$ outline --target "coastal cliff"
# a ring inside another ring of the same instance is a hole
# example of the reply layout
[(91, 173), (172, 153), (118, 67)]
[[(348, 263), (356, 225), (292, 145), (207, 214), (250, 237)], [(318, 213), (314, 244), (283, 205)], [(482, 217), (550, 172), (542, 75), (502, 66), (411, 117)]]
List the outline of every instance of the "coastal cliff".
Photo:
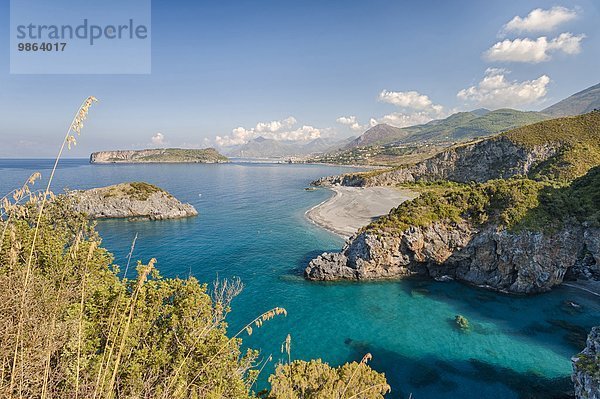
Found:
[(326, 177), (316, 181), (315, 185), (370, 186), (388, 186), (406, 182), (449, 180), (459, 182), (483, 182), (488, 180), (529, 174), (535, 165), (555, 155), (559, 146), (550, 144), (537, 145), (530, 149), (524, 147), (513, 142), (507, 138), (502, 136), (494, 139), (467, 144), (447, 150), (433, 157), (418, 163), (412, 166), (376, 172), (358, 173)]
[(72, 191), (67, 194), (73, 199), (74, 207), (78, 212), (82, 212), (94, 219), (107, 218), (145, 218), (153, 220), (183, 218), (199, 215), (192, 205), (182, 203), (167, 192), (151, 184), (140, 182), (131, 183), (125, 183), (82, 191)]
[(314, 185), (373, 186), (384, 186), (421, 181), (427, 182), (443, 180), (467, 183), (472, 182), (483, 182), (493, 179), (508, 178), (516, 176), (529, 176), (535, 179), (543, 178), (554, 179), (570, 179), (580, 176), (588, 169), (600, 163), (600, 112), (596, 111), (588, 114), (572, 117), (549, 120), (509, 131), (493, 138), (454, 147), (440, 153), (433, 157), (410, 166), (384, 170), (346, 174), (338, 176), (325, 177), (315, 181)]
[(578, 399), (600, 399), (600, 327), (594, 327), (588, 336), (585, 349), (580, 353), (572, 358), (572, 364), (573, 368), (572, 379), (575, 389), (575, 397)]
[(171, 148), (167, 149), (124, 150), (95, 152), (90, 155), (90, 163), (95, 164), (124, 163), (221, 163), (228, 162), (228, 158), (222, 155), (215, 148), (199, 149), (188, 149)]
[[(489, 226), (481, 231), (464, 221), (457, 223), (438, 222), (426, 227), (411, 227), (398, 236), (384, 236), (364, 231), (353, 237), (340, 253), (325, 253), (310, 261), (304, 275), (310, 280), (355, 280), (396, 279), (413, 275), (421, 275), (441, 280), (455, 279), (479, 286), (505, 292), (520, 293), (531, 293), (544, 292), (561, 283), (569, 270), (578, 268), (581, 276), (600, 275), (597, 262), (600, 258), (600, 251), (595, 247), (600, 231), (573, 226), (550, 235), (537, 232), (512, 233), (497, 226)], [(595, 258), (593, 265), (585, 263), (587, 258)]]
[(600, 166), (568, 185), (557, 186), (552, 183), (536, 181), (524, 178), (502, 179), (476, 184), (445, 183), (442, 187), (435, 186), (414, 200), (401, 204), (387, 215), (368, 225), (350, 239), (340, 253), (325, 253), (310, 261), (305, 271), (305, 278), (313, 280), (341, 280), (395, 279), (411, 275), (421, 275), (439, 279), (451, 278), (501, 291), (517, 293), (533, 293), (546, 291), (561, 283), (565, 277), (600, 280)]

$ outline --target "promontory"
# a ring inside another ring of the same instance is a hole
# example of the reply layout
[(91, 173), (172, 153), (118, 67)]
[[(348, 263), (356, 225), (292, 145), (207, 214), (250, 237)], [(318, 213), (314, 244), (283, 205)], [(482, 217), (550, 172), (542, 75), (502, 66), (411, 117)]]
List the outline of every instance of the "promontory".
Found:
[(440, 279), (455, 279), (480, 286), (515, 293), (533, 293), (546, 291), (566, 280), (588, 284), (600, 281), (600, 110), (583, 115), (548, 120), (509, 131), (494, 137), (451, 148), (431, 158), (413, 165), (386, 170), (355, 173), (321, 179), (314, 184), (370, 187), (375, 186), (398, 186), (421, 192), (415, 200), (404, 202), (384, 216), (364, 227), (347, 242), (340, 252), (322, 254), (311, 261), (305, 271), (305, 277), (312, 280), (351, 280), (394, 279), (412, 275), (422, 275)]
[(165, 149), (122, 150), (93, 152), (90, 157), (90, 163), (95, 164), (134, 163), (224, 163), (230, 160), (221, 154), (214, 148), (198, 149), (165, 148)]
[(183, 203), (161, 188), (145, 182), (131, 182), (79, 191), (70, 191), (68, 195), (73, 199), (74, 207), (77, 211), (85, 214), (94, 219), (107, 218), (142, 218), (154, 220), (182, 218), (199, 215), (192, 205)]

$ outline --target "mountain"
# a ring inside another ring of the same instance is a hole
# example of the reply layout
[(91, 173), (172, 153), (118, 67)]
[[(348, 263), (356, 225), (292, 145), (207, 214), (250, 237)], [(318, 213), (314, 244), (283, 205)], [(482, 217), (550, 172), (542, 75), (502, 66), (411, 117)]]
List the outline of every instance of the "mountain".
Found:
[(347, 145), (344, 149), (349, 149), (359, 147), (390, 144), (429, 143), (455, 141), (461, 141), (478, 137), (488, 136), (518, 127), (541, 121), (550, 117), (537, 112), (526, 112), (509, 109), (500, 109), (493, 111), (485, 109), (478, 109), (473, 111), (456, 113), (444, 119), (431, 121), (425, 124), (401, 128), (394, 127), (386, 124), (377, 125), (371, 128)]
[(394, 141), (406, 136), (403, 129), (386, 124), (379, 124), (372, 127), (346, 145), (343, 149), (349, 149), (353, 148), (384, 144), (389, 142)]
[(571, 96), (541, 111), (543, 113), (556, 117), (578, 115), (593, 111), (595, 109), (600, 109), (600, 84), (590, 87)]
[(121, 150), (93, 152), (90, 157), (90, 163), (94, 164), (115, 163), (219, 163), (228, 162), (228, 159), (213, 148), (199, 149), (166, 148), (168, 149)]
[(268, 139), (261, 136), (241, 145), (230, 147), (224, 150), (227, 155), (232, 157), (253, 158), (276, 158), (298, 156), (303, 156), (321, 153), (333, 150), (346, 144), (349, 139), (345, 139), (341, 141), (327, 138), (318, 138), (309, 142), (303, 141), (285, 141)]

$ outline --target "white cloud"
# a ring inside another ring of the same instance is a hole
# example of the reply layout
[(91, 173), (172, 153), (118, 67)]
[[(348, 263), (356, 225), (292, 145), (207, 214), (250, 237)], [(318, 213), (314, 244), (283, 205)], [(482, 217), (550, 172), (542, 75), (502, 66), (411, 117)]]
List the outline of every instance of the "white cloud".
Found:
[(395, 113), (388, 114), (378, 119), (372, 119), (371, 122), (382, 123), (398, 127), (404, 127), (422, 124), (426, 123), (434, 119), (438, 119), (443, 117), (446, 115), (438, 114), (435, 115), (428, 112), (419, 112), (408, 114), (397, 112), (393, 112)]
[(281, 141), (309, 141), (321, 137), (322, 131), (315, 127), (307, 125), (296, 127), (298, 123), (296, 119), (291, 116), (282, 120), (266, 122), (258, 122), (255, 127), (251, 128), (238, 127), (232, 130), (231, 135), (220, 136), (216, 136), (215, 141), (218, 146), (231, 146), (244, 144), (251, 140), (261, 136), (265, 138)]
[(362, 131), (366, 129), (366, 127), (359, 124), (356, 116), (351, 116), (345, 117), (343, 116), (336, 119), (336, 122), (340, 123), (340, 124), (348, 126), (351, 130), (356, 131)]
[(503, 27), (502, 33), (513, 32), (521, 33), (526, 32), (550, 32), (562, 24), (570, 21), (576, 18), (578, 14), (576, 10), (558, 6), (556, 6), (546, 10), (539, 8), (533, 10), (525, 17), (516, 16)]
[(165, 143), (164, 138), (165, 140), (165, 138), (163, 134), (159, 132), (152, 136), (151, 139), (152, 144), (157, 145), (164, 145)]
[(260, 133), (265, 132), (269, 132), (273, 133), (285, 128), (290, 128), (298, 122), (294, 117), (289, 117), (280, 121), (260, 122), (256, 125), (255, 130)]
[(546, 87), (550, 81), (549, 76), (543, 75), (536, 79), (520, 82), (507, 80), (506, 76), (509, 72), (503, 69), (491, 68), (486, 70), (484, 78), (476, 85), (462, 90), (457, 93), (457, 97), (461, 100), (481, 106), (494, 109), (505, 107), (517, 107), (538, 102), (546, 95), (547, 91)]
[(434, 105), (427, 95), (422, 94), (416, 91), (398, 92), (383, 90), (379, 95), (379, 101), (389, 103), (405, 109), (420, 110), (441, 110), (442, 107), (438, 105)]
[(397, 92), (385, 90), (380, 92), (378, 99), (383, 102), (389, 103), (397, 106), (401, 110), (385, 115), (380, 118), (372, 118), (369, 124), (384, 123), (398, 127), (404, 127), (428, 122), (434, 119), (445, 117), (447, 115), (442, 106), (434, 103), (427, 95), (415, 91)]
[(490, 61), (536, 63), (551, 60), (551, 54), (555, 52), (562, 52), (569, 55), (578, 54), (581, 50), (581, 42), (585, 37), (585, 35), (574, 35), (568, 32), (561, 34), (557, 37), (549, 41), (546, 37), (541, 37), (535, 40), (527, 38), (523, 39), (506, 40), (496, 43), (484, 53), (485, 58)]
[(356, 116), (343, 116), (336, 119), (338, 123), (348, 126), (352, 131), (364, 131), (373, 126), (383, 123), (398, 127), (403, 127), (426, 123), (434, 119), (444, 118), (448, 115), (443, 106), (434, 103), (427, 95), (414, 91), (396, 91), (382, 90), (378, 96), (378, 100), (396, 106), (398, 110), (379, 117), (371, 117), (365, 125), (360, 124)]

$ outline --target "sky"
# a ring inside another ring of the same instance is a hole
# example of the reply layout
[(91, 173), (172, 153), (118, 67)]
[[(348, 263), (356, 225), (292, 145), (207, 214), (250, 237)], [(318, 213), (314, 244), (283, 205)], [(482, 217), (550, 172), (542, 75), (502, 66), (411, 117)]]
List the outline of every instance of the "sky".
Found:
[(30, 75), (10, 74), (10, 23), (9, 0), (1, 0), (0, 17), (0, 157), (53, 157), (80, 102), (90, 94), (97, 98), (76, 147), (66, 154), (70, 157), (86, 157), (99, 150), (169, 147), (197, 148), (240, 144), (259, 136), (281, 140), (305, 140), (355, 136), (377, 123), (406, 126), (445, 117), (455, 112), (483, 107), (491, 109), (507, 107), (523, 110), (539, 110), (570, 95), (600, 82), (600, 3), (596, 0), (568, 1), (522, 0), (484, 1), (352, 1), (274, 0), (250, 1), (152, 0), (151, 34), (151, 74)]

